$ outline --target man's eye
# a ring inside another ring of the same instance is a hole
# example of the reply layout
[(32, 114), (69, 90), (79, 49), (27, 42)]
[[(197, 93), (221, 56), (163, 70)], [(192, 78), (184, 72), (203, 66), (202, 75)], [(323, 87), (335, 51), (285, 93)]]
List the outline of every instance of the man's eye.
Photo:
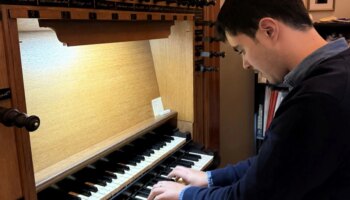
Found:
[(238, 48), (233, 48), (235, 52), (236, 52), (240, 55), (244, 55), (245, 53), (246, 52), (242, 49)]
[(238, 51), (237, 51), (239, 55), (244, 55), (245, 53), (245, 51), (244, 50), (240, 50)]

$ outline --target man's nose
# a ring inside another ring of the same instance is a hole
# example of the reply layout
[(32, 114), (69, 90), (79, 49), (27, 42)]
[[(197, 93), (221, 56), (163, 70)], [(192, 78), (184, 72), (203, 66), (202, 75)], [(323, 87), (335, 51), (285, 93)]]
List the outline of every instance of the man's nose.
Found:
[(246, 69), (251, 69), (252, 67), (250, 63), (246, 60), (244, 56), (242, 57), (243, 63), (243, 68)]

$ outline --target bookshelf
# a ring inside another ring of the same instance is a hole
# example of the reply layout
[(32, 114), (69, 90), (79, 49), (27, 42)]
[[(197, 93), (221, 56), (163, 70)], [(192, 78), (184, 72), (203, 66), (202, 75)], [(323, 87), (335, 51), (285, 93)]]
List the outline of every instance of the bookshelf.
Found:
[(350, 22), (317, 22), (319, 23), (314, 23), (314, 26), (321, 36), (328, 41), (331, 41), (341, 37), (344, 37), (350, 44)]

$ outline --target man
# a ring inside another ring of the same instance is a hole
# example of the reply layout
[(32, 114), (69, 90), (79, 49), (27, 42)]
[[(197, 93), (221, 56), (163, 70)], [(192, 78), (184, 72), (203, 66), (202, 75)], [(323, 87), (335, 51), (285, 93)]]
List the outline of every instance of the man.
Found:
[(350, 200), (350, 51), (344, 39), (328, 43), (320, 37), (313, 27), (306, 10), (301, 0), (226, 0), (218, 16), (217, 25), (217, 30), (238, 53), (242, 55), (244, 68), (258, 70), (267, 78), (270, 83), (289, 88), (289, 92), (280, 105), (266, 134), (267, 136), (257, 156), (237, 164), (205, 173), (181, 167), (176, 168), (168, 175), (172, 177), (180, 177), (189, 185), (185, 186), (174, 182), (158, 182), (152, 189), (149, 199), (173, 199), (258, 200)]

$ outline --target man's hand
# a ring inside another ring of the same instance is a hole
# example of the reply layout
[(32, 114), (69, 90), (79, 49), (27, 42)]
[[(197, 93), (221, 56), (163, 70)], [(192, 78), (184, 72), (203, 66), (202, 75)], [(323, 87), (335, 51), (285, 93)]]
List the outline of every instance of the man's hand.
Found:
[(178, 183), (170, 181), (161, 181), (154, 185), (147, 199), (148, 200), (177, 200), (179, 199), (179, 195), (182, 190), (185, 186), (185, 185)]
[(180, 166), (176, 166), (169, 174), (168, 177), (173, 178), (180, 178), (184, 181), (186, 185), (188, 184), (192, 186), (197, 186), (201, 187), (204, 186), (204, 187), (208, 186), (208, 180), (207, 175), (205, 172), (192, 169)]

